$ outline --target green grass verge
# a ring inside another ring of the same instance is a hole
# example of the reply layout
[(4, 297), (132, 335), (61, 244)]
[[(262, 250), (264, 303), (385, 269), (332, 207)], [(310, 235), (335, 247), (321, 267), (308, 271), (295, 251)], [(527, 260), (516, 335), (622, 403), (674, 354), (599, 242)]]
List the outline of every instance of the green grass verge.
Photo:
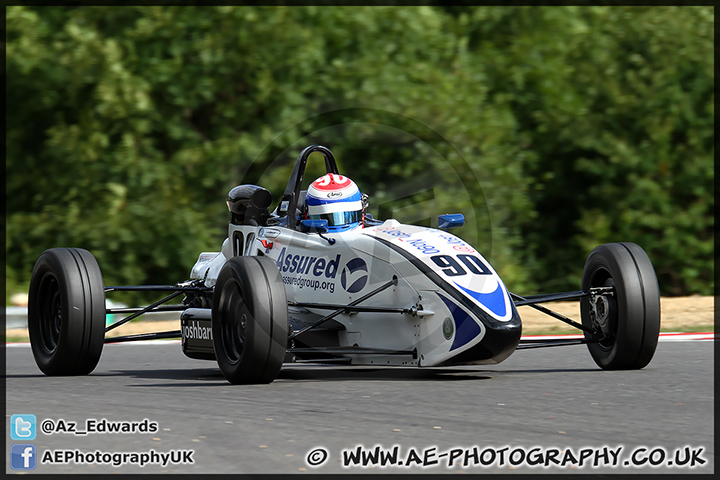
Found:
[(27, 337), (12, 336), (6, 338), (6, 343), (20, 343), (29, 342), (29, 338)]

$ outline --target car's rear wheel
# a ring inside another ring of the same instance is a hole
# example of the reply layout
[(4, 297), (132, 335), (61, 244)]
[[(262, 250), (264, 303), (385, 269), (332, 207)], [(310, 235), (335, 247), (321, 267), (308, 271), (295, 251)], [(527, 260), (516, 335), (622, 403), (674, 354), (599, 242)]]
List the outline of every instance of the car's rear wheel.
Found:
[[(640, 369), (646, 366), (652, 358), (656, 349), (660, 326), (660, 304), (659, 287), (653, 266), (645, 251), (635, 243), (611, 243), (597, 246), (588, 257), (583, 271), (582, 290), (599, 292), (581, 300), (580, 306), (583, 325), (595, 330), (596, 334), (586, 333), (586, 338), (593, 341), (587, 345), (594, 360), (601, 368), (609, 370)], [(603, 290), (598, 287), (610, 287)]]
[(47, 375), (83, 375), (91, 373), (99, 362), (104, 342), (105, 312), (105, 300), (104, 285), (99, 265), (91, 252), (78, 248), (53, 248), (42, 253), (36, 262), (31, 276), (28, 305), (28, 331), (33, 355), (40, 370)]
[(286, 295), (282, 279), (275, 263), (266, 257), (242, 256), (230, 258), (220, 271), (213, 296), (212, 317), (213, 342), (218, 365), (227, 380), (235, 384), (270, 383), (277, 377), (285, 357), (288, 332), (288, 315)]

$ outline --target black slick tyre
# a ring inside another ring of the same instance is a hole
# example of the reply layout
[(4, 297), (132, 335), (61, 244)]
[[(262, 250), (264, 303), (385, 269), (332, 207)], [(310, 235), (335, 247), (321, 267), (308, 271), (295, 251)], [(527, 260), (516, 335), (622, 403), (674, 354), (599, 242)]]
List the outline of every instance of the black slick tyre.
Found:
[(99, 362), (104, 342), (105, 316), (106, 307), (104, 285), (100, 268), (94, 256), (87, 250), (76, 248), (53, 248), (42, 253), (35, 264), (30, 281), (28, 307), (28, 329), (32, 351), (36, 362), (41, 371), (47, 375), (86, 375), (93, 371)]
[(597, 246), (587, 258), (582, 276), (582, 291), (598, 287), (613, 287), (613, 294), (600, 294), (582, 298), (580, 304), (583, 325), (596, 330), (597, 334), (593, 335), (586, 333), (586, 338), (594, 341), (587, 344), (591, 355), (599, 367), (609, 370), (641, 369), (650, 362), (656, 349), (660, 326), (660, 299), (659, 288), (655, 272), (649, 257), (641, 247), (633, 243), (612, 243)]
[(249, 384), (270, 383), (276, 378), (281, 368), (286, 352), (288, 329), (288, 312), (284, 284), (274, 261), (266, 257), (238, 256), (230, 259), (220, 271), (213, 296), (212, 317), (212, 328), (214, 349), (219, 368), (229, 382), (235, 384)]

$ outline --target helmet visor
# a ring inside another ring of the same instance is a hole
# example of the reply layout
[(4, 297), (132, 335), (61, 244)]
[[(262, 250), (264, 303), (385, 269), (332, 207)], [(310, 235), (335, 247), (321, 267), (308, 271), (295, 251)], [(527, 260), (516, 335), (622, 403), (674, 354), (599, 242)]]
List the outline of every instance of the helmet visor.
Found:
[(357, 211), (328, 213), (313, 215), (309, 215), (310, 219), (319, 220), (324, 219), (328, 221), (328, 226), (340, 226), (360, 222), (362, 215), (362, 210)]

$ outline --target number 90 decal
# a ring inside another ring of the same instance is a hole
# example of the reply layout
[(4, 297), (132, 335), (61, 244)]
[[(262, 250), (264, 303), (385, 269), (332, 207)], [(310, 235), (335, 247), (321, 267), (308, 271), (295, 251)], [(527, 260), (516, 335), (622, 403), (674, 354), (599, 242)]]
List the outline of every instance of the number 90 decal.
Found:
[(442, 269), (443, 273), (448, 276), (459, 276), (466, 275), (468, 269), (472, 274), (483, 275), (491, 275), (492, 273), (482, 260), (475, 255), (463, 254), (458, 254), (457, 258), (463, 265), (460, 264), (456, 259), (449, 255), (437, 255), (430, 257), (435, 264)]

